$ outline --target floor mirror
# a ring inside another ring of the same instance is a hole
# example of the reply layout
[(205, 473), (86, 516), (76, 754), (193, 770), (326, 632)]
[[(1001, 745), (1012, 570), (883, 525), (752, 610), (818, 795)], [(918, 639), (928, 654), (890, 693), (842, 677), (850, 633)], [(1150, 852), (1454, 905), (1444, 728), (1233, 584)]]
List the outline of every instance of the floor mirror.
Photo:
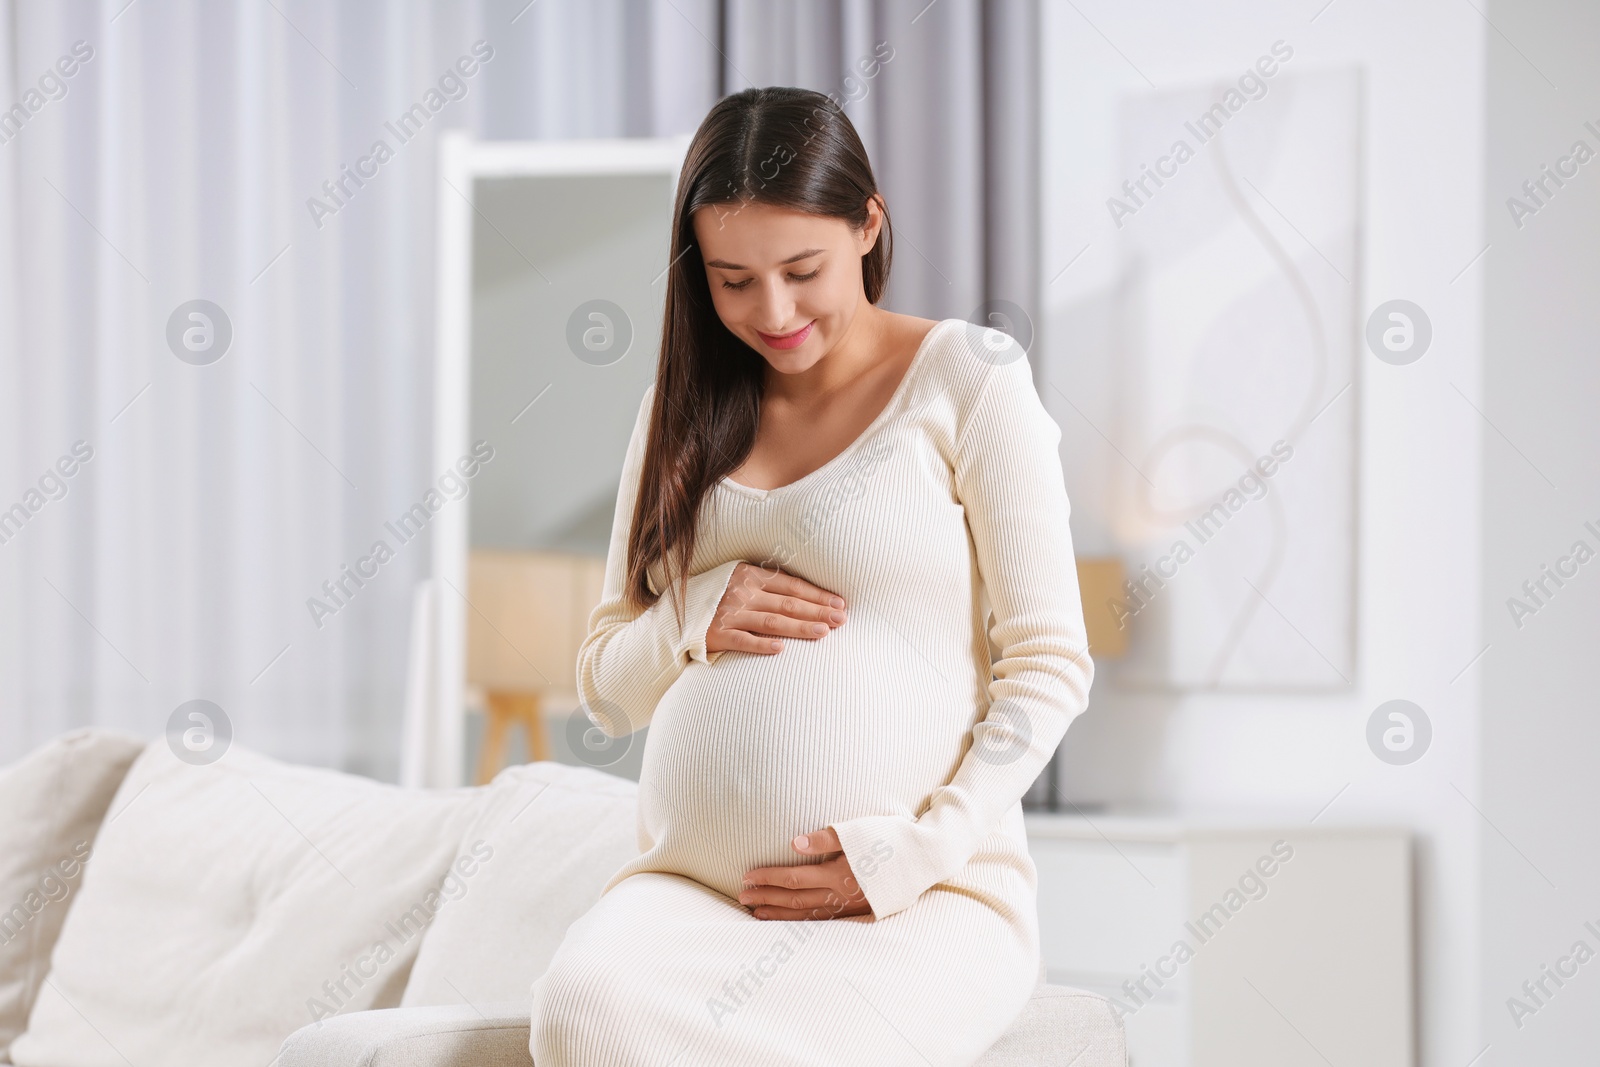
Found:
[[(593, 758), (573, 758), (584, 731), (574, 680), (576, 654), (599, 591), (622, 461), (641, 396), (654, 375), (664, 300), (673, 196), (688, 138), (513, 142), (480, 141), (454, 130), (440, 138), (437, 199), (433, 492), (416, 520), (432, 537), (430, 576), (415, 593), (401, 773), (403, 785), (447, 787), (486, 781), (505, 763), (547, 759), (595, 765)], [(639, 744), (607, 771), (637, 778)]]

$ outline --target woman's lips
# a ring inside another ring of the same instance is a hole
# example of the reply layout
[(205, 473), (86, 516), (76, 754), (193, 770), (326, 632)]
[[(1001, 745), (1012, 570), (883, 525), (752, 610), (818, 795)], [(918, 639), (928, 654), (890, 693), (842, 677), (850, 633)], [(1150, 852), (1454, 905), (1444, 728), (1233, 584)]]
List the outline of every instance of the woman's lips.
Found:
[(758, 331), (757, 332), (761, 339), (770, 347), (777, 349), (791, 349), (799, 346), (807, 339), (814, 325), (814, 320), (804, 327), (792, 333), (783, 335), (773, 335)]

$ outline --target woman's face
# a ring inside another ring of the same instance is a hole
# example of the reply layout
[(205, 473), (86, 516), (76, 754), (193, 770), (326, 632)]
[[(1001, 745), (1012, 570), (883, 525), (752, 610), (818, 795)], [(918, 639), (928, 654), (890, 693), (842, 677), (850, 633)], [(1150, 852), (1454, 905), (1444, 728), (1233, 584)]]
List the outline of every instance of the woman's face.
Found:
[(692, 221), (716, 311), (727, 328), (761, 354), (778, 372), (795, 373), (810, 368), (842, 337), (864, 299), (861, 259), (874, 245), (883, 218), (875, 200), (870, 202), (866, 230), (856, 234), (844, 220), (758, 203), (710, 205), (696, 210)]

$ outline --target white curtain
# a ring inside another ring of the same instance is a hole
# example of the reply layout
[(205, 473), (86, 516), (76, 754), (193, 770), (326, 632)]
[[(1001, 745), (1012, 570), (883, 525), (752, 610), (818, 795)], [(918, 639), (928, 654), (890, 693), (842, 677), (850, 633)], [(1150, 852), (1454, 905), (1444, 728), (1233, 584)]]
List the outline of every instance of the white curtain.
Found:
[[(796, 84), (841, 94), (869, 142), (900, 234), (891, 306), (922, 315), (967, 317), (990, 295), (1030, 304), (1032, 232), (1014, 205), (1029, 202), (1031, 2), (756, 3), (751, 0), (475, 0), (464, 2), (217, 0), (0, 0), (0, 436), (0, 763), (75, 725), (97, 724), (155, 737), (179, 703), (206, 698), (227, 712), (236, 742), (285, 759), (395, 777), (411, 590), (428, 567), (425, 538), (409, 543), (320, 627), (306, 606), (431, 484), (434, 143), (440, 130), (460, 126), (492, 139), (669, 135), (692, 130), (720, 93), (752, 84)], [(199, 353), (184, 346), (181, 331), (227, 322), (232, 336), (219, 359), (220, 330)], [(881, 41), (895, 53), (870, 80), (858, 67)], [(392, 128), (416, 104), (422, 130), (404, 139)]]

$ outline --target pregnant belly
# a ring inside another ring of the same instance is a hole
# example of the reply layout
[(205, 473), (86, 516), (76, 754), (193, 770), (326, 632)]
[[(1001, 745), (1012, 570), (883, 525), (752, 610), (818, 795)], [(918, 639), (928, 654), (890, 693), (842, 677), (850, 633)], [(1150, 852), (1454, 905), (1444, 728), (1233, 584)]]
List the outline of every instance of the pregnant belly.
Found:
[(649, 729), (640, 777), (640, 810), (658, 869), (671, 869), (733, 896), (748, 868), (802, 862), (789, 843), (795, 835), (861, 815), (896, 814), (915, 818), (931, 792), (953, 775), (975, 712), (973, 662), (947, 650), (930, 664), (890, 628), (859, 617), (817, 641), (791, 640), (774, 656), (730, 651), (713, 664), (691, 663), (659, 703)]

